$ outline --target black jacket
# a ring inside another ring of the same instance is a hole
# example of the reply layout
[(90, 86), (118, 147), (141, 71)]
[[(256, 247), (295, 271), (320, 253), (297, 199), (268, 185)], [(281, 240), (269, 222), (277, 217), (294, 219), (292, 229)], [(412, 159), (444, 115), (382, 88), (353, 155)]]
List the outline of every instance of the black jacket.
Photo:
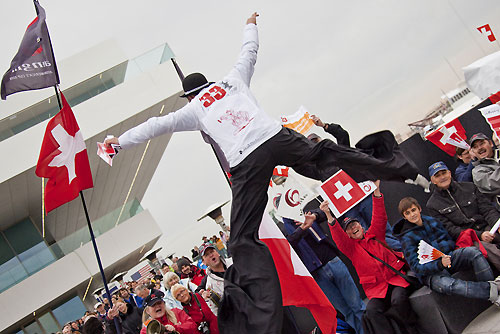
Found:
[[(451, 184), (447, 190), (441, 190), (433, 185), (432, 189), (432, 193), (427, 203), (427, 207), (431, 215), (441, 221), (453, 239), (456, 241), (462, 231), (470, 228), (476, 231), (479, 238), (482, 232), (489, 230), (500, 217), (500, 213), (495, 209), (491, 203), (477, 188), (473, 183), (465, 182), (457, 182), (452, 180)], [(499, 240), (497, 235), (495, 241)]]
[(122, 329), (122, 334), (139, 334), (141, 330), (142, 326), (142, 312), (136, 307), (132, 305), (127, 303), (127, 309), (126, 313), (119, 313), (121, 319)]

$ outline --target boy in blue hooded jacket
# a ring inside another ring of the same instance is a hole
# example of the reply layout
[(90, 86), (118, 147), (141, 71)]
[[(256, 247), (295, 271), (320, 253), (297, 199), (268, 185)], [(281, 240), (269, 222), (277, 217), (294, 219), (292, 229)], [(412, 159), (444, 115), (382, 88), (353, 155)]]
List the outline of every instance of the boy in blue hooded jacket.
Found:
[[(409, 197), (401, 199), (398, 208), (403, 218), (394, 227), (394, 234), (401, 242), (405, 257), (411, 269), (416, 273), (423, 283), (429, 286), (431, 290), (448, 295), (458, 295), (470, 298), (485, 299), (489, 300), (496, 305), (500, 306), (499, 290), (500, 286), (500, 278), (494, 279), (492, 271), (486, 259), (477, 248), (470, 247), (455, 249), (455, 243), (440, 222), (430, 216), (421, 216), (421, 207), (416, 199)], [(424, 264), (419, 263), (418, 252), (419, 242), (423, 240), (445, 254), (438, 259)], [(470, 269), (474, 271), (476, 281), (466, 281), (454, 278), (451, 275), (457, 272)]]

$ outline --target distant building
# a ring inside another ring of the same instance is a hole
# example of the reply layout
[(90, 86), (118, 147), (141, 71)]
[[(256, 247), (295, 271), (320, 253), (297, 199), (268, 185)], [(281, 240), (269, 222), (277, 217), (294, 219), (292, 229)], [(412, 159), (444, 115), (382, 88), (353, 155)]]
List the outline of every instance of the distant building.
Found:
[(464, 81), (459, 83), (457, 88), (441, 95), (440, 103), (427, 113), (423, 119), (407, 124), (411, 128), (408, 132), (396, 135), (396, 139), (399, 143), (416, 133), (420, 133), (424, 137), (428, 133), (436, 129), (442, 125), (458, 117), (482, 101), (477, 96), (473, 94)]
[[(51, 333), (59, 331), (65, 323), (83, 316), (84, 310), (92, 310), (95, 302), (92, 292), (102, 284), (81, 202), (79, 198), (54, 210), (43, 218), (42, 211), (42, 179), (37, 177), (34, 172), (42, 140), (48, 119), (59, 112), (53, 89), (46, 89), (15, 94), (0, 104), (0, 150), (2, 157), (2, 167), (0, 171), (0, 301), (2, 312), (0, 319), (0, 333)], [(96, 155), (96, 142), (101, 141), (109, 134), (117, 135), (152, 116), (164, 115), (182, 106), (186, 102), (179, 97), (180, 82), (170, 60), (173, 54), (166, 44), (129, 61), (113, 41), (107, 41), (58, 64), (62, 83), (61, 87), (73, 110), (85, 139), (95, 186), (84, 193), (106, 275), (108, 280), (116, 274), (135, 266), (147, 251), (151, 250), (161, 235), (161, 230), (149, 212), (141, 207), (141, 201), (169, 141), (170, 135), (159, 136), (148, 143), (121, 152), (111, 168)]]

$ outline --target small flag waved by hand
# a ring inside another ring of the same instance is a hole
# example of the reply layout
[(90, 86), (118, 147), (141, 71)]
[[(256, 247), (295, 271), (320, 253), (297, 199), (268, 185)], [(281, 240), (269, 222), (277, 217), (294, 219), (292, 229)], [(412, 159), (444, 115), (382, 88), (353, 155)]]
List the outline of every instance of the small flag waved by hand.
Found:
[(440, 258), (444, 255), (446, 255), (444, 253), (438, 250), (423, 240), (420, 240), (418, 248), (418, 255), (419, 263), (422, 264), (428, 263)]
[(115, 157), (121, 147), (119, 145), (111, 144), (111, 147), (108, 148), (104, 143), (98, 142), (97, 143), (97, 155), (102, 158), (105, 162), (112, 166), (112, 161), (114, 157)]

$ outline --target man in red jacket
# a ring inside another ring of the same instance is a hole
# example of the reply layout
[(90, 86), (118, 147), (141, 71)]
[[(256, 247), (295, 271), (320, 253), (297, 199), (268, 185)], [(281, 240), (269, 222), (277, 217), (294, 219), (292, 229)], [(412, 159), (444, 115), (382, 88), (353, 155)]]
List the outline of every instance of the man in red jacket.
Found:
[(181, 272), (181, 279), (188, 278), (193, 283), (198, 286), (206, 275), (204, 271), (191, 264), (187, 259), (183, 258), (177, 261), (177, 263), (178, 267)]
[(385, 232), (387, 220), (383, 197), (379, 189), (380, 181), (376, 181), (377, 188), (373, 194), (373, 209), (371, 225), (366, 232), (359, 222), (353, 219), (346, 218), (341, 227), (331, 213), (328, 206), (328, 201), (324, 201), (319, 208), (326, 214), (330, 228), (332, 237), (341, 252), (348, 256), (356, 270), (364, 290), (369, 300), (363, 322), (365, 334), (374, 333), (396, 333), (388, 318), (396, 320), (400, 326), (411, 327), (416, 321), (416, 316), (411, 307), (409, 300), (409, 283), (403, 278), (370, 255), (371, 254), (381, 259), (397, 270), (403, 272), (404, 261), (400, 258), (398, 253), (388, 248), (385, 242)]

